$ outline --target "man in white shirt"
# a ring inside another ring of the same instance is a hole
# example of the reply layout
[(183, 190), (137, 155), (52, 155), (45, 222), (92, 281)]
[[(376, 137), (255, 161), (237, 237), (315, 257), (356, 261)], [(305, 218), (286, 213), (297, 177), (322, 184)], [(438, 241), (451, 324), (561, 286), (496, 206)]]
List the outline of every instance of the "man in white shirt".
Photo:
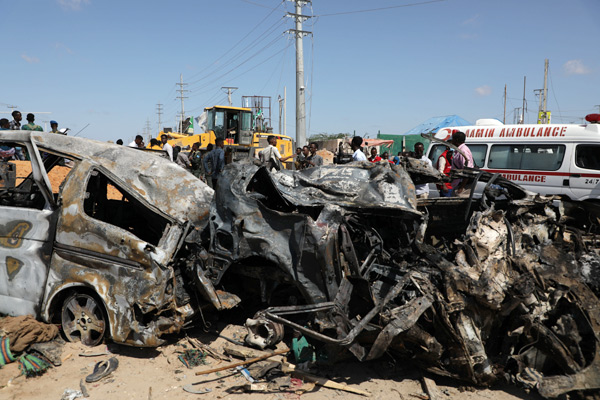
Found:
[(129, 145), (128, 143), (128, 147), (131, 147), (138, 148), (142, 147), (143, 137), (140, 135), (136, 135), (135, 139)]
[(163, 150), (167, 152), (171, 161), (173, 161), (173, 150), (172, 146), (168, 143), (167, 144), (168, 136), (165, 134), (164, 133), (161, 137), (162, 147)]
[[(424, 155), (424, 147), (423, 143), (419, 142), (414, 145), (415, 158), (428, 163), (432, 168), (432, 162), (428, 157)], [(424, 183), (426, 184), (415, 185), (415, 190), (417, 199), (427, 199), (429, 195), (429, 183)]]
[(363, 139), (360, 137), (356, 136), (352, 139), (351, 143), (351, 147), (354, 152), (353, 157), (353, 161), (367, 161), (367, 159), (365, 155), (362, 151), (361, 144), (362, 146)]
[(294, 154), (282, 158), (276, 146), (277, 142), (277, 138), (271, 134), (267, 139), (268, 146), (259, 152), (259, 157), (261, 161), (266, 165), (270, 173), (272, 169), (278, 170), (282, 169), (282, 163), (288, 159), (294, 157)]

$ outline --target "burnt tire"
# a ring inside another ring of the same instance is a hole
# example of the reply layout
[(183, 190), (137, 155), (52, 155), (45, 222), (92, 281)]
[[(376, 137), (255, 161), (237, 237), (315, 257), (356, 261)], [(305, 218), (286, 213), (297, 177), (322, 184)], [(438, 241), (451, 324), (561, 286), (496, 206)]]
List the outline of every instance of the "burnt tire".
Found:
[(61, 317), (62, 329), (68, 341), (75, 342), (79, 341), (87, 346), (95, 346), (102, 342), (107, 329), (107, 318), (103, 307), (96, 298), (88, 294), (82, 293), (76, 293), (64, 299), (61, 312)]

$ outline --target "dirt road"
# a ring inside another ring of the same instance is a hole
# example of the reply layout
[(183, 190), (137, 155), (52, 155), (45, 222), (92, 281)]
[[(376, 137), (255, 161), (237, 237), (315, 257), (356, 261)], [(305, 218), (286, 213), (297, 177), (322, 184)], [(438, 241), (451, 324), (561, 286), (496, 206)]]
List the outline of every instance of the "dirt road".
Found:
[[(142, 349), (110, 344), (89, 348), (77, 343), (67, 343), (63, 350), (61, 366), (52, 368), (40, 377), (26, 378), (21, 375), (16, 362), (0, 368), (0, 399), (62, 399), (66, 390), (80, 391), (80, 381), (92, 372), (96, 363), (116, 356), (120, 365), (112, 374), (94, 383), (84, 384), (90, 399), (194, 399), (198, 398), (261, 399), (301, 399), (305, 400), (328, 399), (361, 399), (365, 396), (294, 381), (294, 389), (249, 393), (240, 388), (248, 383), (242, 375), (234, 370), (227, 370), (196, 377), (195, 372), (226, 365), (230, 362), (206, 358), (208, 364), (189, 369), (178, 359), (180, 352), (191, 347), (185, 337), (175, 342), (157, 349)], [(315, 371), (318, 375), (363, 391), (370, 392), (373, 399), (426, 399), (426, 392), (422, 385), (421, 372), (403, 360), (394, 361), (389, 356), (367, 363), (350, 360), (330, 368), (320, 368)], [(427, 375), (435, 381), (444, 400), (473, 399), (538, 399), (538, 395), (529, 395), (512, 386), (503, 386), (491, 389), (477, 389), (453, 380)], [(196, 338), (222, 355), (224, 346), (233, 346), (223, 339), (211, 334), (202, 334)], [(229, 325), (222, 331), (222, 335), (238, 338), (245, 332), (241, 326)], [(182, 387), (188, 384), (194, 384), (194, 389), (212, 389), (205, 395), (186, 393)], [(83, 357), (94, 353), (103, 355)], [(232, 357), (232, 362), (240, 361)], [(289, 358), (293, 363), (293, 354)]]

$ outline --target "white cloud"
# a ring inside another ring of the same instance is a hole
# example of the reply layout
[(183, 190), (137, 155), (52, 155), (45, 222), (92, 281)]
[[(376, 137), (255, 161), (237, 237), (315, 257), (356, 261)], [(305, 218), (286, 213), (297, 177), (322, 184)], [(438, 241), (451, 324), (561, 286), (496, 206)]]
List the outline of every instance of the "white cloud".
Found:
[(589, 74), (591, 71), (588, 67), (583, 64), (582, 60), (568, 60), (563, 66), (564, 71), (568, 75), (582, 75)]
[(29, 56), (25, 54), (22, 54), (21, 57), (23, 59), (27, 62), (30, 63), (38, 63), (39, 61), (40, 60), (36, 57)]
[(487, 85), (482, 85), (484, 86), (477, 87), (475, 90), (476, 94), (480, 96), (488, 96), (492, 93), (492, 89), (491, 87)]
[(58, 4), (64, 9), (75, 10), (79, 10), (84, 5), (89, 5), (91, 2), (91, 0), (57, 0)]
[(474, 25), (478, 23), (479, 21), (479, 15), (476, 15), (462, 22), (462, 25)]
[(61, 50), (64, 51), (69, 54), (73, 54), (73, 51), (68, 47), (65, 44), (58, 42), (56, 44), (55, 42), (55, 47), (57, 50)]

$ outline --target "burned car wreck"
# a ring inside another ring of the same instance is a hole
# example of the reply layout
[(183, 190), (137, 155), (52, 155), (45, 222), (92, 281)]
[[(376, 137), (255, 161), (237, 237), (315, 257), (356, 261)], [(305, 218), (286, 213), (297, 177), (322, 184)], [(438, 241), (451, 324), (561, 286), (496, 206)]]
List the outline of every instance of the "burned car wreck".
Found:
[[(444, 177), (417, 160), (405, 159), (402, 165), (359, 163), (294, 171), (272, 171), (248, 161), (230, 164), (225, 169), (216, 192), (170, 161), (135, 149), (60, 135), (8, 131), (0, 133), (0, 143), (24, 148), (31, 172), (18, 179), (18, 162), (0, 162), (0, 213), (5, 223), (0, 229), (0, 313), (13, 315), (32, 314), (48, 322), (61, 323), (66, 338), (94, 346), (105, 337), (119, 343), (138, 346), (159, 346), (166, 334), (179, 332), (190, 319), (207, 311), (241, 310), (248, 319), (248, 343), (262, 348), (282, 340), (286, 326), (307, 337), (329, 355), (347, 351), (360, 360), (371, 360), (392, 352), (431, 372), (481, 385), (508, 380), (539, 391), (544, 397), (600, 389), (600, 302), (600, 258), (597, 253), (598, 212), (595, 205), (537, 196), (498, 176), (478, 171), (460, 171), (455, 175), (481, 183), (481, 197), (416, 200), (414, 184), (439, 181)], [(60, 167), (68, 170), (59, 186), (51, 184), (50, 176)]]
[(228, 166), (216, 192), (204, 238), (195, 237), (196, 243), (203, 243), (203, 249), (188, 258), (188, 271), (194, 271), (203, 298), (219, 309), (259, 298), (267, 306), (247, 320), (249, 344), (265, 348), (281, 339), (286, 325), (329, 348), (348, 350), (361, 361), (375, 359), (390, 351), (409, 359), (428, 371), (482, 385), (509, 380), (537, 390), (545, 397), (555, 397), (566, 392), (600, 389), (600, 305), (598, 301), (598, 259), (593, 235), (597, 220), (582, 225), (577, 213), (588, 212), (576, 204), (568, 204), (554, 198), (537, 196), (498, 176), (476, 171), (462, 171), (462, 176), (486, 184), (482, 198), (415, 200), (413, 181), (419, 183), (441, 179), (437, 172), (406, 159), (403, 166), (363, 163), (315, 168), (296, 172), (286, 171), (268, 172), (265, 168), (242, 162)]
[[(131, 148), (84, 139), (37, 132), (3, 131), (0, 135), (0, 144), (7, 147), (21, 146), (28, 161), (0, 162), (0, 214), (4, 224), (0, 228), (0, 313), (11, 315), (31, 314), (47, 322), (61, 323), (66, 338), (94, 346), (107, 336), (116, 342), (139, 346), (157, 346), (164, 342), (161, 336), (179, 330), (194, 311), (189, 303), (177, 303), (175, 291), (177, 272), (171, 265), (191, 228), (206, 225), (213, 191), (186, 171), (161, 157)], [(53, 188), (50, 178), (61, 168), (63, 173), (59, 185), (55, 180)]]

